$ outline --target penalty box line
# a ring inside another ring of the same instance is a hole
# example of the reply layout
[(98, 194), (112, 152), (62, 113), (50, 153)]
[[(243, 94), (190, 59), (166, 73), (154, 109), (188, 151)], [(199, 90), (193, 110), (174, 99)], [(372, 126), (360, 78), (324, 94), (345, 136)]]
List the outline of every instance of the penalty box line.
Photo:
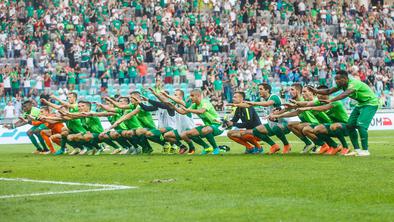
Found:
[(4, 195), (0, 196), (0, 199), (16, 198), (23, 197), (41, 196), (48, 195), (72, 194), (75, 193), (94, 192), (109, 191), (120, 190), (131, 189), (135, 189), (139, 187), (134, 186), (116, 185), (108, 184), (86, 183), (72, 182), (56, 181), (40, 180), (36, 180), (24, 178), (0, 178), (0, 181), (6, 181), (29, 182), (38, 183), (51, 184), (66, 185), (75, 186), (79, 186), (100, 187), (98, 188), (87, 189), (79, 190), (60, 191), (50, 192), (43, 192), (26, 194)]

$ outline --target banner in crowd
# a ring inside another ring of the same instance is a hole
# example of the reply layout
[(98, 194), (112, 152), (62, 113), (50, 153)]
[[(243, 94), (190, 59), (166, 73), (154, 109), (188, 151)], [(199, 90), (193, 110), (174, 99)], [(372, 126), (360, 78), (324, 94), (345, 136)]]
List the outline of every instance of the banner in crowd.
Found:
[[(27, 132), (31, 126), (27, 125), (11, 130), (6, 129), (1, 124), (0, 129), (0, 144), (22, 144), (31, 143), (27, 135)], [(377, 113), (374, 117), (370, 125), (369, 130), (394, 130), (394, 113)], [(109, 128), (110, 124), (106, 121), (103, 121), (103, 128)], [(201, 125), (202, 121), (199, 119), (195, 119), (196, 125)], [(263, 123), (267, 121), (262, 119)], [(226, 135), (225, 131), (222, 136)]]

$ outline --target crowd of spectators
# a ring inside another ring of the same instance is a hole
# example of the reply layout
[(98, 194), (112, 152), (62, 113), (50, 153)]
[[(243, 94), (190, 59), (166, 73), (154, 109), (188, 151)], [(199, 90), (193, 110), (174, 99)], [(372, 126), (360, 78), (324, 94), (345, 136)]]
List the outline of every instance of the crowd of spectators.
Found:
[(3, 109), (21, 98), (35, 98), (44, 93), (62, 92), (87, 89), (89, 93), (113, 94), (119, 92), (108, 89), (124, 85), (133, 87), (137, 84), (153, 84), (155, 78), (162, 78), (165, 84), (177, 87), (182, 84), (187, 84), (189, 88), (201, 87), (205, 95), (210, 97), (218, 110), (223, 109), (223, 105), (230, 101), (234, 91), (245, 90), (250, 99), (256, 99), (258, 95), (256, 84), (269, 81), (274, 91), (286, 99), (288, 95), (287, 86), (294, 82), (306, 84), (324, 84), (332, 86), (336, 70), (347, 70), (354, 78), (358, 78), (370, 85), (381, 99), (383, 107), (391, 108), (392, 104), (394, 61), (394, 5), (365, 6), (356, 1), (345, 2), (324, 0), (307, 2), (298, 0), (171, 0), (20, 0), (2, 0), (0, 6), (0, 106), (8, 116), (15, 111)]

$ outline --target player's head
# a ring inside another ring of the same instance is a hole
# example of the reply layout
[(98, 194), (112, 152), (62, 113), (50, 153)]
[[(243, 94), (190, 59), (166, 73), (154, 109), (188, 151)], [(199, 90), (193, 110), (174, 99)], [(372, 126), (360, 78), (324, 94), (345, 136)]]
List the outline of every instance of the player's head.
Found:
[(77, 97), (77, 93), (73, 92), (71, 92), (67, 94), (68, 101), (73, 104), (74, 103), (76, 103), (78, 95)]
[(199, 103), (201, 101), (202, 97), (202, 93), (200, 89), (193, 89), (190, 93), (190, 97), (193, 103)]
[(41, 106), (40, 109), (40, 114), (44, 116), (49, 114), (50, 112), (49, 107), (47, 106)]
[[(329, 95), (327, 95), (317, 94), (317, 98), (320, 100), (325, 100), (329, 98)], [(320, 90), (321, 89), (327, 89), (329, 88), (325, 85), (321, 85), (316, 88), (318, 89)]]
[(119, 97), (118, 102), (119, 100), (119, 104), (120, 103), (123, 105), (128, 105), (130, 103), (130, 99), (127, 97)]
[(297, 83), (295, 83), (291, 85), (290, 90), (290, 94), (293, 99), (296, 99), (301, 94), (302, 88), (301, 84)]
[(23, 101), (22, 108), (24, 112), (28, 112), (32, 109), (33, 105), (33, 103), (29, 100), (28, 100), (24, 102)]
[(336, 85), (339, 87), (344, 87), (348, 85), (349, 78), (348, 77), (348, 72), (341, 70), (337, 72), (335, 78)]
[(272, 89), (270, 85), (266, 83), (262, 83), (258, 85), (260, 96), (264, 98), (269, 96), (271, 93), (271, 89)]
[(131, 95), (131, 102), (134, 104), (136, 104), (137, 101), (132, 98), (134, 97), (138, 99), (141, 99), (141, 95), (140, 92), (136, 91), (132, 91), (134, 92), (131, 92), (130, 97)]
[(91, 103), (87, 101), (79, 101), (78, 104), (78, 108), (80, 112), (89, 112), (91, 108)]
[(309, 88), (305, 86), (305, 87), (302, 88), (302, 94), (303, 98), (307, 101), (312, 101), (314, 97), (314, 96), (313, 92), (309, 90)]
[(183, 100), (184, 98), (184, 91), (180, 89), (176, 89), (174, 93), (175, 94), (173, 95), (179, 99)]
[(240, 91), (236, 92), (235, 92), (233, 96), (233, 102), (234, 104), (238, 104), (242, 103), (245, 98), (245, 93)]

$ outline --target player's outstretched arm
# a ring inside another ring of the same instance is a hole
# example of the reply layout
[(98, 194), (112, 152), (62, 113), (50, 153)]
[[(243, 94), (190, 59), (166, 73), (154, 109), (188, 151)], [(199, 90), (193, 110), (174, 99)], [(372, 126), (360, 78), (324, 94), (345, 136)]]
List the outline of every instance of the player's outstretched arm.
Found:
[(324, 102), (329, 103), (341, 100), (351, 95), (354, 91), (353, 89), (349, 89), (345, 91), (339, 95), (331, 99), (325, 101), (321, 101)]
[(59, 105), (57, 105), (48, 101), (45, 99), (41, 99), (41, 102), (46, 105), (51, 107), (52, 108), (56, 110), (58, 110), (62, 107)]
[(273, 114), (269, 116), (272, 118), (284, 118), (298, 116), (301, 111), (297, 110), (289, 112), (287, 112), (280, 114)]
[(99, 103), (96, 103), (96, 106), (99, 107), (100, 107), (106, 111), (111, 112), (116, 112), (116, 109), (110, 106)]
[(327, 95), (329, 95), (340, 90), (340, 88), (334, 87), (327, 89), (317, 89), (311, 86), (307, 86), (310, 91), (316, 94)]
[(60, 106), (64, 106), (68, 108), (75, 108), (75, 104), (72, 104), (68, 102), (64, 101), (57, 97), (53, 95), (52, 95), (49, 97), (57, 101), (62, 105)]
[(328, 104), (324, 105), (318, 106), (302, 107), (297, 109), (297, 110), (302, 111), (314, 110), (315, 111), (326, 111), (331, 109), (332, 107), (333, 109), (333, 105), (331, 104)]
[(268, 107), (274, 105), (274, 101), (270, 100), (271, 101), (267, 101), (255, 102), (248, 101), (244, 102), (252, 106), (259, 106)]
[(166, 93), (167, 92), (162, 92), (161, 94), (165, 97), (172, 100), (176, 103), (185, 107), (186, 107), (186, 103), (182, 100), (174, 96), (172, 96)]
[(130, 109), (130, 105), (124, 105), (108, 97), (104, 97), (104, 99), (112, 104), (116, 107), (122, 109)]
[(107, 117), (116, 115), (116, 113), (114, 112), (91, 112), (87, 113), (82, 113), (84, 114), (91, 117), (95, 116), (98, 117)]
[(113, 124), (112, 123), (111, 127), (106, 130), (107, 131), (111, 130), (115, 128), (121, 124), (123, 122), (129, 119), (133, 116), (139, 113), (140, 111), (140, 109), (136, 109), (131, 112), (126, 114), (127, 115), (124, 115), (120, 118)]

